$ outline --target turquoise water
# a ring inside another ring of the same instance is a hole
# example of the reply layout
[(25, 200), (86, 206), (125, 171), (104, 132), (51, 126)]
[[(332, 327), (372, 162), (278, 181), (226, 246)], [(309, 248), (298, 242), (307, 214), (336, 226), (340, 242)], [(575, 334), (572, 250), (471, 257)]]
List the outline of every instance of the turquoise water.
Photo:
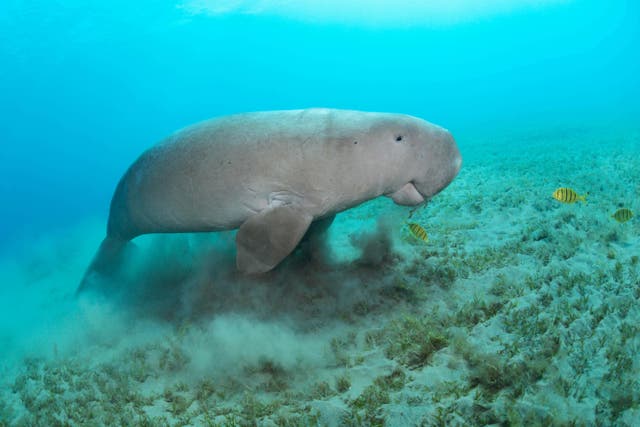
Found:
[[(245, 1), (125, 2), (4, 0), (0, 6), (0, 316), (0, 345), (7, 357), (1, 362), (0, 425), (99, 425), (125, 422), (179, 425), (377, 425), (448, 425), (517, 424), (640, 425), (638, 346), (638, 218), (619, 225), (609, 215), (623, 207), (639, 212), (640, 180), (640, 6), (631, 0), (524, 2), (520, 8), (498, 0), (479, 7), (461, 0), (450, 6), (384, 2), (313, 5)], [(429, 247), (413, 240), (404, 226), (409, 211), (381, 198), (340, 215), (323, 244), (293, 259), (265, 281), (238, 280), (233, 270), (233, 233), (141, 238), (143, 254), (135, 262), (116, 298), (97, 301), (76, 300), (74, 290), (104, 234), (110, 199), (121, 175), (143, 150), (177, 129), (211, 117), (241, 112), (322, 107), (407, 113), (444, 126), (455, 136), (465, 161), (458, 179), (415, 217), (429, 233)], [(562, 205), (550, 198), (554, 188), (567, 186), (588, 194), (588, 204)], [(112, 397), (126, 390), (130, 399)]]
[(6, 1), (0, 8), (2, 71), (2, 199), (12, 201), (3, 206), (2, 247), (19, 236), (75, 223), (86, 216), (103, 214), (115, 183), (128, 164), (144, 149), (176, 129), (202, 119), (235, 112), (322, 106), (415, 114), (459, 133), (465, 129), (507, 127), (515, 122), (533, 125), (570, 121), (579, 124), (616, 119), (634, 120), (638, 112), (640, 59), (634, 54), (640, 35), (638, 6), (631, 2), (572, 1), (477, 18), (455, 24), (421, 25), (419, 17), (408, 25), (392, 21), (377, 27), (338, 19), (316, 22), (263, 14), (192, 14), (175, 3), (113, 3), (60, 1), (55, 3)]

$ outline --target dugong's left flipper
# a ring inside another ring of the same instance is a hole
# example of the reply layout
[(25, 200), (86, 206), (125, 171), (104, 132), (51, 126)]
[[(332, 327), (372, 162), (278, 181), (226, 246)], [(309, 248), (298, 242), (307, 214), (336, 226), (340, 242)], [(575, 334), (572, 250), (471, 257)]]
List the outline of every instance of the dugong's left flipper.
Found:
[(268, 208), (251, 217), (241, 225), (236, 236), (237, 256), (236, 260), (238, 269), (242, 272), (251, 274), (267, 272), (273, 268), (292, 252), (307, 231), (313, 219), (312, 215), (304, 211), (301, 207), (294, 205), (286, 205)]

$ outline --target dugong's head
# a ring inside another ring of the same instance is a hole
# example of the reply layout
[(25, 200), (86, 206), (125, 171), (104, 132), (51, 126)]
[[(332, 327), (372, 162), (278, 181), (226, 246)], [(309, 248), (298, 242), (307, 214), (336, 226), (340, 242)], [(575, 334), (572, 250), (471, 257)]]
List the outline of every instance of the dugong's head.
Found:
[[(376, 126), (375, 133), (384, 140), (394, 142), (390, 150), (387, 143), (387, 161), (395, 164), (396, 173), (400, 180), (399, 185), (412, 184), (403, 188), (403, 194), (392, 196), (396, 202), (403, 204), (414, 204), (429, 199), (444, 189), (456, 176), (461, 168), (462, 158), (456, 143), (450, 132), (443, 128), (413, 116), (393, 114), (388, 116)], [(408, 189), (414, 193), (410, 201), (406, 199)]]

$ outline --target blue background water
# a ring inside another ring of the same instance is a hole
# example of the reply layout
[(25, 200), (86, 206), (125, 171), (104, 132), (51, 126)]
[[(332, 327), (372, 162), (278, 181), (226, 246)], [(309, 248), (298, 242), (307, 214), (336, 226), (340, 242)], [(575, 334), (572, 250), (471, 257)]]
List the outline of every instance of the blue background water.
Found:
[(434, 25), (394, 22), (381, 25), (289, 18), (272, 14), (191, 14), (171, 2), (24, 1), (4, 0), (0, 5), (0, 237), (0, 250), (50, 229), (66, 227), (87, 217), (105, 217), (113, 188), (122, 172), (142, 150), (179, 127), (213, 116), (243, 111), (319, 106), (402, 112), (418, 115), (453, 130), (462, 147), (473, 142), (473, 134), (518, 126), (617, 124), (638, 120), (640, 87), (640, 5), (632, 1), (567, 1), (542, 7)]

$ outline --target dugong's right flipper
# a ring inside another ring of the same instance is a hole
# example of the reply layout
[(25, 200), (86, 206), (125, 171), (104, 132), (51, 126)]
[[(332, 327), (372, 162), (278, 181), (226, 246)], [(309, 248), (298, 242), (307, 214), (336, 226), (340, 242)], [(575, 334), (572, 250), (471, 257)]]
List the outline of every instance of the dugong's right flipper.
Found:
[(128, 246), (133, 246), (133, 243), (129, 241), (107, 236), (102, 242), (98, 250), (91, 263), (87, 269), (75, 294), (79, 294), (89, 289), (94, 281), (102, 278), (111, 276), (121, 266)]
[(251, 217), (241, 225), (236, 236), (237, 254), (237, 267), (241, 272), (251, 274), (267, 272), (273, 268), (292, 252), (304, 235), (312, 222), (313, 216), (296, 205), (285, 205), (266, 209)]

